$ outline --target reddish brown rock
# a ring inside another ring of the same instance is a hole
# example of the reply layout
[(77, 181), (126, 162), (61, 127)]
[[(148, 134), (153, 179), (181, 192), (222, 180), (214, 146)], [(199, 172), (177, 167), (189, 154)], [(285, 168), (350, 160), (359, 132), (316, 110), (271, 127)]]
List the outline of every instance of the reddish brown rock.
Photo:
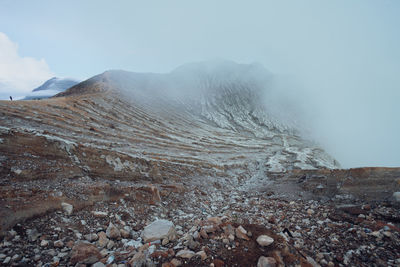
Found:
[(167, 251), (159, 251), (161, 250), (153, 252), (150, 256), (154, 258), (160, 258), (158, 257), (164, 258), (168, 258), (169, 255)]
[(106, 234), (108, 238), (113, 239), (117, 239), (121, 237), (121, 233), (120, 233), (119, 229), (110, 222), (108, 228), (106, 230)]
[(224, 262), (223, 260), (218, 259), (214, 259), (214, 261), (213, 262), (215, 267), (223, 267), (225, 263)]
[(249, 240), (248, 236), (247, 235), (247, 231), (241, 226), (240, 226), (235, 229), (235, 233), (237, 237), (245, 240)]
[(222, 219), (219, 217), (210, 217), (206, 219), (208, 220), (207, 221), (212, 223), (216, 225), (220, 225), (222, 223)]
[(101, 259), (101, 255), (99, 251), (95, 245), (89, 243), (79, 242), (72, 248), (70, 262), (73, 266), (74, 265), (78, 263), (89, 264), (93, 264)]
[(199, 232), (201, 237), (205, 239), (209, 238), (208, 237), (208, 234), (206, 232), (202, 227), (200, 231), (201, 232)]
[(158, 188), (152, 185), (147, 185), (139, 188), (138, 189), (136, 193), (136, 198), (141, 201), (146, 202), (152, 205), (154, 205), (161, 202), (160, 192), (159, 192)]

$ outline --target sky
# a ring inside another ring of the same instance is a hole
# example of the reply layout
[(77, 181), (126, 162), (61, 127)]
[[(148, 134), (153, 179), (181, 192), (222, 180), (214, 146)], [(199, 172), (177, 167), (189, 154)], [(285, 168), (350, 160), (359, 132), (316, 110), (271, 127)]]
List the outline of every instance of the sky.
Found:
[(0, 0), (0, 98), (4, 99), (11, 95), (22, 96), (53, 76), (78, 78), (82, 80), (110, 69), (121, 69), (140, 72), (168, 72), (184, 63), (221, 58), (243, 63), (259, 62), (282, 80), (287, 80), (285, 88), (287, 97), (301, 103), (310, 121), (312, 136), (345, 167), (376, 166), (400, 166), (400, 23), (400, 0), (363, 0), (245, 1), (226, 0), (178, 1), (122, 1), (88, 0), (84, 1), (20, 0)]

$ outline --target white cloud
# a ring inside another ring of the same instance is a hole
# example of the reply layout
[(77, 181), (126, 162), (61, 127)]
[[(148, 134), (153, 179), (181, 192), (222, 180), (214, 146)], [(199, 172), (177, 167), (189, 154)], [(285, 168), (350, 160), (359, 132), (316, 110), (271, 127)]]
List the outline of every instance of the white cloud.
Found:
[(25, 95), (48, 79), (55, 75), (50, 71), (49, 67), (44, 59), (37, 59), (30, 57), (21, 57), (18, 53), (18, 45), (10, 40), (6, 34), (0, 32), (0, 98), (5, 98), (11, 95), (17, 98)]

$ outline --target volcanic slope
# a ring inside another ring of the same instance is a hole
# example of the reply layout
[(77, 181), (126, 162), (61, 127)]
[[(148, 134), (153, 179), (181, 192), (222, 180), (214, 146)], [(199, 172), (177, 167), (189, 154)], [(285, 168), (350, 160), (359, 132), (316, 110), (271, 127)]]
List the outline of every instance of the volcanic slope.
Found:
[[(68, 152), (73, 164), (86, 172), (93, 172), (97, 175), (102, 174), (97, 165), (109, 165), (117, 175), (123, 177), (125, 171), (143, 172), (139, 161), (151, 165), (170, 166), (174, 165), (202, 172), (211, 173), (252, 175), (258, 168), (267, 171), (282, 171), (293, 168), (312, 169), (324, 167), (331, 168), (338, 167), (338, 163), (313, 143), (302, 139), (292, 122), (282, 121), (268, 113), (267, 102), (262, 101), (271, 75), (259, 65), (241, 65), (229, 62), (208, 63), (202, 63), (185, 65), (168, 74), (144, 74), (121, 71), (108, 71), (81, 83), (60, 94), (55, 98), (43, 101), (15, 102), (11, 103), (1, 102), (2, 131), (7, 132), (11, 129), (58, 141), (68, 148)], [(75, 153), (74, 148), (81, 146), (121, 154), (121, 156), (109, 156), (99, 153), (99, 158), (95, 165), (86, 162), (85, 157)]]

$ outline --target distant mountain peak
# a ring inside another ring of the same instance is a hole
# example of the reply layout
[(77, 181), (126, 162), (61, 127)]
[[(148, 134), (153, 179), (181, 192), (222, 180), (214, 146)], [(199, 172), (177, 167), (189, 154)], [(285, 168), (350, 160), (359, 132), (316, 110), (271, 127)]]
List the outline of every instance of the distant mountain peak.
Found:
[(46, 81), (40, 86), (32, 90), (32, 93), (31, 93), (23, 99), (26, 100), (39, 99), (48, 98), (66, 90), (67, 89), (79, 83), (80, 81), (70, 78), (62, 78), (54, 77)]
[(51, 90), (49, 89), (63, 91), (73, 86), (79, 82), (78, 80), (69, 78), (63, 78), (53, 77), (45, 82), (40, 86), (32, 90), (32, 92), (35, 92), (45, 90)]

